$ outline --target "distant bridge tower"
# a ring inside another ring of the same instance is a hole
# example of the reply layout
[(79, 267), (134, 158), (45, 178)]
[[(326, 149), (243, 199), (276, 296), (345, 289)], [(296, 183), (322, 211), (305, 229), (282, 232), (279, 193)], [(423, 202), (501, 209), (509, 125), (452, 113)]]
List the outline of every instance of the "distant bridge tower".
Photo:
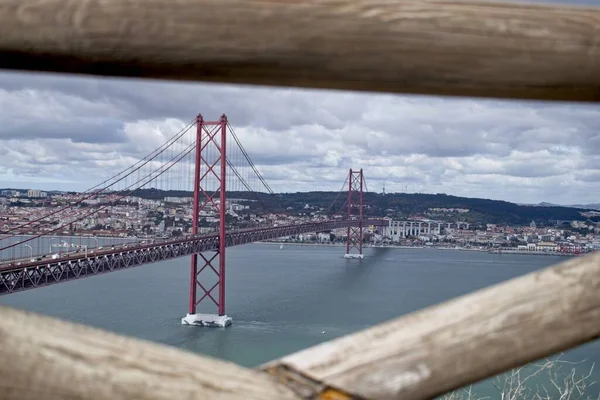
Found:
[(348, 227), (347, 232), (347, 245), (345, 258), (356, 258), (363, 259), (363, 254), (362, 248), (363, 242), (363, 225), (364, 221), (363, 216), (363, 187), (364, 183), (363, 176), (363, 170), (354, 171), (350, 168), (349, 173), (348, 213), (348, 219), (358, 219), (358, 226), (354, 227)]
[[(182, 324), (206, 326), (226, 326), (232, 323), (231, 319), (225, 313), (225, 247), (226, 185), (226, 170), (227, 166), (226, 153), (227, 117), (223, 114), (219, 120), (214, 122), (204, 121), (202, 116), (198, 115), (196, 119), (197, 128), (195, 150), (195, 164), (192, 227), (192, 234), (199, 234), (199, 215), (207, 206), (217, 209), (219, 217), (218, 246), (216, 251), (192, 254), (191, 263), (189, 309), (187, 316), (182, 319)], [(210, 301), (216, 305), (219, 314), (207, 314), (197, 313), (197, 308), (200, 303)], [(204, 264), (198, 269), (198, 260), (199, 256)], [(212, 293), (218, 287), (218, 296)], [(214, 200), (218, 193), (218, 203)]]

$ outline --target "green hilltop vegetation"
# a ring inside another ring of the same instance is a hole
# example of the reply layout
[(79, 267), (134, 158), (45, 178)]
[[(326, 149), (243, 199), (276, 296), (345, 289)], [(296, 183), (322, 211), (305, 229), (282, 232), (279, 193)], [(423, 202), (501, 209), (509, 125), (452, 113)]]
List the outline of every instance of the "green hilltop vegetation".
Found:
[[(419, 216), (438, 220), (461, 221), (477, 224), (493, 223), (497, 224), (526, 225), (534, 221), (539, 226), (555, 225), (562, 221), (589, 220), (580, 213), (587, 209), (561, 206), (545, 206), (519, 205), (511, 202), (488, 199), (459, 197), (445, 194), (426, 194), (394, 193), (385, 194), (375, 193), (364, 193), (365, 215), (377, 217), (387, 216), (397, 219)], [(284, 208), (299, 213), (306, 213), (322, 208), (333, 213), (346, 213), (347, 193), (315, 191), (311, 192), (281, 193), (274, 196), (266, 193), (228, 192), (228, 198), (259, 200), (252, 203), (250, 208), (254, 210), (265, 210), (264, 204), (268, 210), (278, 212)], [(191, 191), (166, 191), (155, 189), (141, 189), (132, 194), (143, 198), (160, 200), (166, 197), (192, 197)], [(328, 207), (335, 201), (333, 207)]]

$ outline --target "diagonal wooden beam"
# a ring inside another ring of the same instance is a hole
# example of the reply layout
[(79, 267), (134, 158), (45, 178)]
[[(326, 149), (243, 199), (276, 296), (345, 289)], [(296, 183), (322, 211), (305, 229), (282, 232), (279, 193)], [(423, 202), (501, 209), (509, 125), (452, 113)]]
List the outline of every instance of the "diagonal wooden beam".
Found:
[(276, 376), (290, 377), (290, 381), (302, 381), (304, 388), (311, 387), (315, 390), (341, 390), (358, 398), (379, 399), (429, 399), (455, 389), (600, 337), (600, 251), (586, 256), (498, 284), (365, 330), (299, 352), (267, 364), (261, 368)]
[(0, 68), (85, 74), (249, 84), (407, 93), (573, 101), (598, 101), (600, 97), (600, 8), (593, 8), (451, 0), (110, 0), (0, 0)]

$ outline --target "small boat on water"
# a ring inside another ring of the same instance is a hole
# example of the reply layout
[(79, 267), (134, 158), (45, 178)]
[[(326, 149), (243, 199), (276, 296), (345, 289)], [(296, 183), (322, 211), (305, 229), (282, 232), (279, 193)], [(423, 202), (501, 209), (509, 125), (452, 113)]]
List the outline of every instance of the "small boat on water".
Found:
[(283, 249), (284, 246), (282, 245), (284, 244), (280, 244), (280, 249)]

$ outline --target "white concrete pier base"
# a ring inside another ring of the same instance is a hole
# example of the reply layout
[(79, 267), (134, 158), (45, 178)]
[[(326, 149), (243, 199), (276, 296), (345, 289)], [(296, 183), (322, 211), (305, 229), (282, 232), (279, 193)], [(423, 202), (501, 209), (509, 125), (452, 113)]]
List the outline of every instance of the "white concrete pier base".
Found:
[(346, 254), (345, 253), (344, 258), (351, 259), (363, 259), (364, 257), (364, 255), (362, 254)]
[(188, 314), (181, 321), (182, 325), (193, 325), (207, 327), (225, 327), (232, 324), (232, 319), (226, 315), (221, 316), (213, 314), (203, 314), (199, 313), (195, 314)]

